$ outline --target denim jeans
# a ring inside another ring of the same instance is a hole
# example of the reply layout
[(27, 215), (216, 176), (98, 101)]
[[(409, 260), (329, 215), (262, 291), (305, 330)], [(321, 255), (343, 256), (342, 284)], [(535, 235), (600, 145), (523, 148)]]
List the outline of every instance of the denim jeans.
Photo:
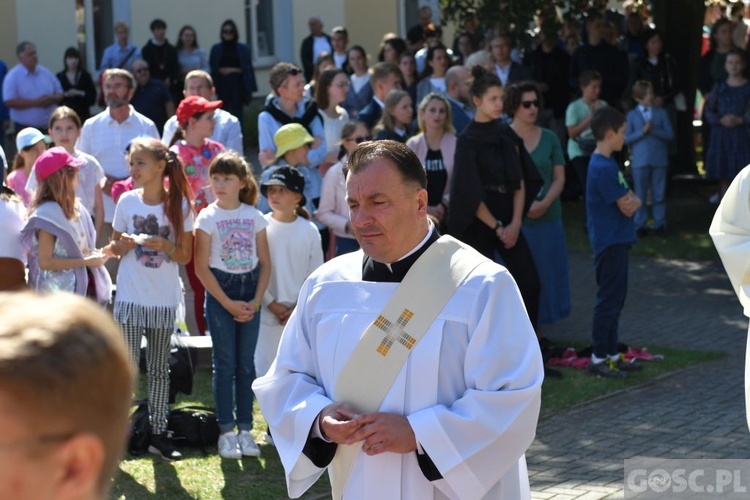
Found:
[(627, 292), (628, 280), (629, 244), (615, 244), (605, 248), (595, 256), (595, 268), (597, 287), (597, 292), (592, 325), (593, 353), (599, 358), (617, 354), (619, 318), (624, 305)]
[(658, 229), (665, 226), (666, 212), (665, 192), (667, 173), (667, 166), (660, 167), (648, 166), (639, 166), (641, 167), (632, 168), (633, 186), (635, 194), (642, 200), (642, 206), (635, 212), (634, 221), (637, 229), (645, 229), (648, 218), (648, 209), (646, 205), (647, 193), (650, 187), (652, 195), (653, 228)]
[[(258, 338), (261, 313), (257, 313), (251, 321), (243, 323), (236, 322), (231, 314), (207, 291), (205, 305), (205, 314), (213, 345), (213, 388), (219, 427), (222, 432), (232, 430), (236, 425), (239, 430), (252, 430), (253, 393), (251, 386), (255, 378), (254, 354)], [(230, 299), (235, 300), (249, 301), (254, 298), (258, 276), (257, 269), (247, 273), (233, 274), (210, 268), (220, 285)], [(236, 420), (234, 414), (233, 395), (236, 402)]]

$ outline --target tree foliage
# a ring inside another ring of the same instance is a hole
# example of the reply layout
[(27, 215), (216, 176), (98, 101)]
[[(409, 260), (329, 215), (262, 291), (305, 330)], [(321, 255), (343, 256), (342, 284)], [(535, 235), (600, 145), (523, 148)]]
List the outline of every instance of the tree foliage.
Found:
[[(595, 0), (591, 3), (587, 0), (440, 0), (442, 22), (452, 22), (461, 27), (466, 20), (475, 14), (484, 33), (508, 33), (520, 46), (528, 46), (531, 36), (539, 29), (559, 30), (563, 12), (569, 15), (578, 16), (591, 7), (593, 2), (597, 8), (602, 8), (607, 4), (606, 0)], [(622, 0), (617, 1), (622, 4)]]

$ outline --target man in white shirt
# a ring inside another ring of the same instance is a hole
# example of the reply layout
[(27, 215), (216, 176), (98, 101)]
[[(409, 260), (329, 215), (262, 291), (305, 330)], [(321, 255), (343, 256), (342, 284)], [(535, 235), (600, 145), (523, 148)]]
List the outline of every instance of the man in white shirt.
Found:
[[(227, 149), (234, 150), (243, 156), (243, 136), (239, 120), (226, 110), (218, 109), (214, 112), (215, 127), (211, 139), (221, 144)], [(185, 97), (196, 95), (210, 101), (214, 100), (216, 93), (211, 75), (204, 70), (193, 70), (186, 75), (183, 93)], [(164, 126), (162, 142), (169, 145), (177, 129), (178, 125), (176, 116), (171, 116)]]
[[(439, 250), (454, 239), (439, 236), (427, 216), (426, 174), (416, 155), (405, 145), (392, 141), (364, 142), (349, 158), (346, 188), (352, 226), (362, 250), (335, 258), (317, 269), (303, 285), (296, 308), (285, 327), (276, 359), (266, 375), (254, 381), (253, 388), (285, 469), (289, 496), (298, 497), (310, 487), (326, 469), (341, 472), (343, 455), (354, 450), (351, 473), (332, 477), (344, 478), (343, 488), (334, 490), (334, 497), (380, 500), (394, 498), (466, 498), (523, 499), (531, 498), (524, 454), (534, 437), (540, 405), (543, 368), (538, 344), (516, 285), (506, 269), (482, 257), (451, 294), (420, 340), (412, 338), (411, 316), (393, 323), (382, 317), (400, 283), (423, 256), (433, 258), (432, 245)], [(375, 352), (352, 368), (372, 373), (370, 363), (397, 375), (384, 387), (375, 379), (356, 381), (385, 396), (376, 412), (358, 411), (348, 399), (337, 396), (343, 371), (352, 357), (358, 361), (360, 334), (369, 328), (400, 327), (397, 341), (388, 334)], [(409, 343), (406, 361), (393, 367), (387, 352), (399, 350), (402, 337)], [(433, 300), (432, 290), (417, 288), (416, 302)], [(403, 307), (424, 311), (407, 299)], [(464, 247), (466, 257), (474, 259), (474, 250)]]
[[(103, 168), (106, 178), (102, 190), (105, 214), (104, 219), (105, 223), (102, 233), (97, 236), (99, 246), (106, 244), (111, 237), (115, 203), (111, 195), (112, 183), (129, 177), (129, 167), (125, 150), (133, 139), (145, 136), (159, 139), (158, 131), (153, 121), (137, 112), (130, 104), (135, 91), (135, 79), (127, 70), (117, 68), (105, 70), (103, 80), (103, 91), (107, 109), (88, 119), (83, 126), (76, 148), (95, 157)], [(116, 274), (116, 259), (110, 259), (106, 265), (114, 281)]]

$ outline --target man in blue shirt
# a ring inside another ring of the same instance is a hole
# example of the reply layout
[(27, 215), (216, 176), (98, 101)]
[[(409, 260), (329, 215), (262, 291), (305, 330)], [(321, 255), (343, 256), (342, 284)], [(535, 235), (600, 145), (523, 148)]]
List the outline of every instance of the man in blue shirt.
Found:
[(124, 21), (118, 21), (114, 26), (116, 42), (104, 50), (100, 66), (100, 71), (113, 68), (125, 69), (131, 71), (133, 63), (138, 59), (142, 58), (141, 50), (133, 44), (129, 42), (129, 25)]
[(14, 121), (17, 132), (24, 128), (31, 127), (46, 131), (51, 114), (63, 98), (63, 91), (60, 83), (56, 76), (46, 68), (38, 64), (38, 58), (36, 46), (32, 42), (24, 41), (18, 45), (16, 51), (20, 63), (4, 77), (2, 94), (4, 103), (10, 110), (10, 118)]
[(151, 77), (149, 64), (144, 60), (140, 59), (133, 62), (133, 72), (137, 85), (134, 95), (130, 102), (135, 110), (152, 120), (161, 135), (167, 118), (175, 114), (175, 106), (168, 88), (166, 84), (161, 80)]

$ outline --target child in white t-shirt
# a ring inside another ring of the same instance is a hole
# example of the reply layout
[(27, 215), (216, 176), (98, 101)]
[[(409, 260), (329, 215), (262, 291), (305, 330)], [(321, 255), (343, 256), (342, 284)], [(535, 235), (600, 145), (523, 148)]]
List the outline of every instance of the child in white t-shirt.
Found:
[[(96, 158), (75, 148), (75, 144), (81, 133), (82, 124), (80, 118), (74, 110), (65, 106), (60, 106), (52, 113), (49, 123), (49, 133), (56, 146), (62, 147), (71, 155), (82, 162), (78, 170), (78, 182), (75, 193), (94, 220), (97, 234), (101, 234), (104, 221), (104, 212), (101, 183), (105, 176), (103, 169)], [(26, 191), (33, 195), (37, 188), (36, 177), (32, 168), (32, 175), (30, 175), (26, 184)]]
[[(167, 434), (170, 341), (174, 328), (177, 310), (183, 298), (178, 266), (192, 259), (192, 243), (193, 215), (190, 205), (190, 190), (180, 159), (157, 139), (139, 137), (132, 142), (129, 154), (130, 172), (137, 188), (119, 197), (114, 213), (112, 252), (121, 257), (117, 278), (117, 291), (113, 315), (120, 324), (130, 351), (133, 364), (137, 369), (143, 334), (147, 339), (147, 367), (149, 410), (152, 434), (149, 451), (168, 460), (178, 460), (182, 457)], [(165, 177), (168, 181), (169, 189), (165, 189)]]
[(310, 219), (310, 215), (304, 207), (306, 200), (304, 194), (305, 179), (298, 170), (289, 166), (281, 166), (272, 173), (270, 177), (261, 184), (261, 191), (268, 200), (272, 212), (264, 215), (268, 223), (268, 244), (273, 265), (268, 289), (263, 297), (260, 332), (255, 353), (255, 365), (258, 376), (267, 372), (275, 357), (284, 327), (295, 306), (299, 292), (304, 282), (313, 271), (323, 263), (323, 256), (320, 233)]
[[(220, 434), (218, 442), (219, 455), (225, 458), (239, 459), (243, 456), (260, 456), (260, 450), (250, 433), (253, 422), (253, 400), (252, 383), (256, 375), (254, 357), (260, 322), (260, 303), (267, 287), (271, 271), (266, 231), (267, 222), (253, 205), (257, 202), (258, 189), (246, 162), (234, 150), (217, 155), (209, 166), (208, 175), (215, 200), (201, 211), (196, 220), (195, 239), (195, 272), (205, 288), (205, 316), (212, 339), (213, 351), (213, 386)], [(240, 433), (235, 433), (235, 425)]]

